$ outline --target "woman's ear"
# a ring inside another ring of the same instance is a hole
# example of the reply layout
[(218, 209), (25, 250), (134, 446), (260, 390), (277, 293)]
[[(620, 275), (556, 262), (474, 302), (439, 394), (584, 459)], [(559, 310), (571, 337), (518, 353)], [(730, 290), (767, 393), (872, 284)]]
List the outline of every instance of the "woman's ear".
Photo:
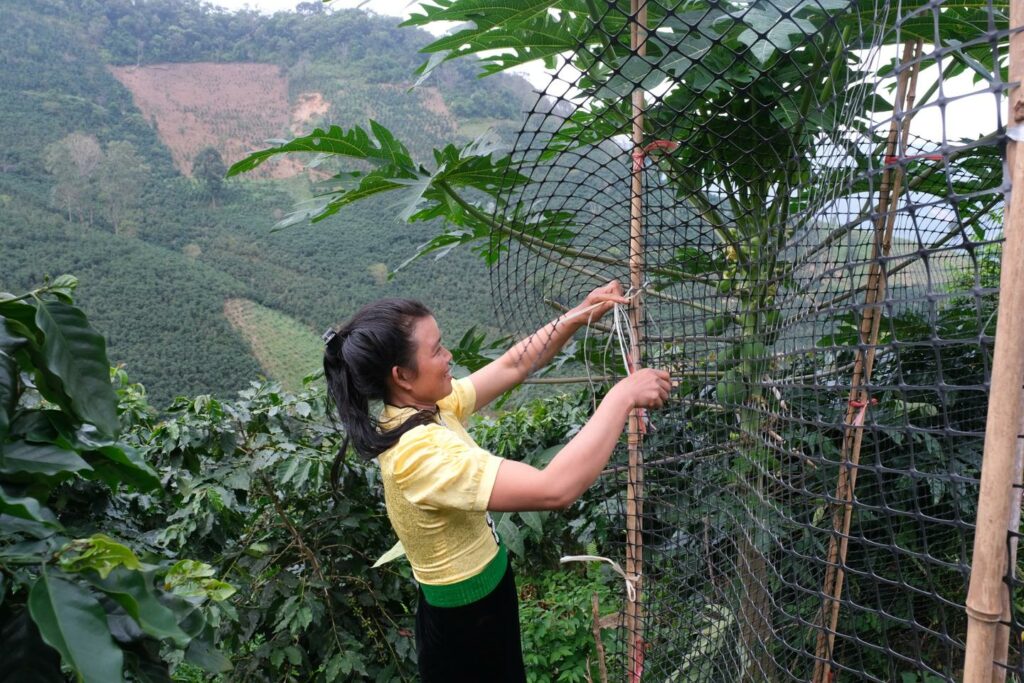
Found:
[(408, 392), (412, 387), (413, 374), (407, 369), (397, 366), (393, 366), (391, 369), (391, 379), (394, 385)]

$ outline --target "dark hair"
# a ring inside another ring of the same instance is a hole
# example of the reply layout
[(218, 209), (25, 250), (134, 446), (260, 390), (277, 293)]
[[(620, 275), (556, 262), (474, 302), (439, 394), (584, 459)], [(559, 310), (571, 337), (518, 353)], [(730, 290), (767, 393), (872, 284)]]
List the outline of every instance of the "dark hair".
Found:
[(423, 304), (415, 300), (393, 298), (379, 300), (363, 307), (351, 319), (335, 330), (335, 334), (327, 341), (324, 354), (324, 370), (329, 396), (336, 406), (340, 420), (345, 430), (345, 438), (332, 466), (331, 477), (332, 487), (336, 489), (341, 464), (350, 443), (363, 458), (371, 459), (395, 445), (403, 434), (415, 427), (434, 421), (436, 413), (428, 410), (419, 411), (395, 429), (381, 430), (377, 416), (371, 413), (370, 401), (388, 401), (388, 382), (393, 366), (415, 369), (415, 349), (412, 340), (412, 330), (417, 320), (430, 316), (432, 312)]

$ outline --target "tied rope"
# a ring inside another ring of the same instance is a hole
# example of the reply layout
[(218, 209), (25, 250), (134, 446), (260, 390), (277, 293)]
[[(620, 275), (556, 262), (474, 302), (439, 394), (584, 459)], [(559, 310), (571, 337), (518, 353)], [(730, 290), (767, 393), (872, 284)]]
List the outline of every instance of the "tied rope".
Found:
[[(624, 324), (628, 319), (624, 304), (614, 303), (613, 308), (613, 323), (612, 328), (620, 351), (627, 376), (631, 375), (637, 370), (627, 349), (636, 347), (636, 340), (630, 325)], [(636, 603), (636, 584), (641, 578), (639, 574), (631, 575), (627, 574), (618, 563), (607, 557), (587, 554), (560, 557), (560, 565), (572, 562), (605, 562), (623, 579), (627, 598), (630, 603)], [(640, 288), (631, 287), (623, 296), (630, 302), (643, 293), (650, 283), (646, 281)], [(646, 433), (648, 427), (653, 428), (645, 409), (638, 409), (641, 432)], [(604, 302), (588, 306), (568, 316), (564, 320), (573, 319), (590, 311), (603, 304)], [(588, 316), (587, 329), (588, 335), (591, 321)]]
[(609, 564), (613, 570), (621, 576), (625, 583), (627, 598), (631, 603), (636, 601), (636, 583), (640, 578), (639, 574), (631, 576), (626, 573), (617, 562), (606, 557), (594, 555), (573, 555), (560, 557), (560, 563), (565, 564), (571, 562), (603, 562)]
[[(637, 370), (627, 349), (637, 347), (637, 341), (628, 320), (625, 304), (613, 303), (613, 320), (612, 329), (617, 342), (627, 376), (631, 375)], [(650, 430), (655, 430), (645, 409), (637, 408), (639, 423), (640, 433), (645, 434)], [(624, 295), (626, 301), (631, 301), (641, 295), (650, 285), (650, 281), (646, 280), (639, 288), (630, 287)], [(562, 318), (563, 323), (588, 313), (606, 302), (592, 304)], [(589, 337), (592, 318), (588, 315), (585, 338)], [(609, 344), (613, 341), (609, 337)]]

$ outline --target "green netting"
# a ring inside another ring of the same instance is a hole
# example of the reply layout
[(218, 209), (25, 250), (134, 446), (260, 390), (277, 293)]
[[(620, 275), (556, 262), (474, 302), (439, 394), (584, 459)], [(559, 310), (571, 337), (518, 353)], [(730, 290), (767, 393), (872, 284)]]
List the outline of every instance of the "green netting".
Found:
[[(667, 681), (809, 680), (955, 681), (961, 673), (967, 627), (964, 612), (995, 326), (1002, 233), (1005, 72), (1009, 31), (1006, 4), (819, 0), (685, 1), (647, 2), (645, 19), (618, 1), (593, 6), (594, 29), (557, 71), (548, 92), (540, 95), (516, 141), (512, 159), (531, 180), (501, 202), (519, 212), (499, 216), (491, 247), (500, 254), (491, 285), (511, 328), (526, 332), (603, 281), (630, 281), (630, 258), (642, 257), (642, 364), (670, 369), (679, 386), (642, 438), (643, 480), (637, 516), (643, 546), (638, 621), (620, 629), (623, 657), (611, 669), (636, 680)], [(590, 329), (596, 377), (625, 372), (615, 355), (604, 353), (606, 329)], [(643, 246), (630, 252), (631, 179), (641, 176)], [(1013, 617), (1009, 667), (1021, 677), (1021, 624)], [(545, 217), (546, 232), (524, 234), (515, 226), (536, 215)], [(630, 24), (645, 21), (645, 57), (630, 40)], [(628, 483), (624, 450), (606, 475)], [(638, 549), (601, 548), (619, 561)], [(642, 116), (630, 104), (637, 90), (643, 93)], [(642, 132), (639, 145), (630, 140), (636, 123)], [(627, 526), (625, 493), (619, 513)]]

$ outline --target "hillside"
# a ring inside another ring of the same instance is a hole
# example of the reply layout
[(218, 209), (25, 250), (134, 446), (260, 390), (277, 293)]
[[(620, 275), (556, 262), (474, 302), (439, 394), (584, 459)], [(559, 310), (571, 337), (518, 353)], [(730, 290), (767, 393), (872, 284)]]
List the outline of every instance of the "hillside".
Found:
[(266, 376), (276, 378), (287, 391), (300, 391), (303, 387), (303, 380), (321, 367), (323, 345), (318, 335), (287, 316), (245, 299), (227, 299), (224, 305), (224, 314), (233, 327), (244, 335)]
[[(325, 223), (273, 233), (270, 226), (316, 190), (298, 158), (271, 167), (268, 176), (225, 181), (217, 171), (270, 138), (285, 137), (325, 121), (350, 127), (373, 117), (398, 132), (422, 159), (436, 143), (470, 136), (491, 125), (507, 132), (516, 129), (527, 85), (511, 78), (477, 80), (468, 65), (444, 69), (433, 84), (409, 92), (411, 74), (429, 37), (357, 11), (282, 13), (267, 18), (253, 12), (225, 13), (190, 0), (99, 3), (82, 0), (0, 0), (5, 20), (0, 25), (0, 53), (8, 67), (0, 72), (0, 271), (0, 291), (21, 291), (64, 271), (81, 276), (79, 300), (109, 340), (111, 357), (149, 388), (154, 403), (165, 406), (176, 394), (230, 394), (273, 366), (259, 360), (249, 340), (224, 317), (228, 301), (245, 300), (276, 320), (290, 319), (308, 334), (346, 317), (358, 306), (380, 296), (417, 296), (435, 307), (449, 339), (492, 317), (485, 266), (469, 252), (418, 263), (387, 281), (386, 269), (403, 261), (432, 233), (432, 226), (399, 224), (386, 200), (354, 206)], [(290, 344), (285, 333), (280, 340), (264, 339), (261, 349)]]
[[(272, 64), (240, 63), (173, 63), (145, 66), (112, 66), (111, 74), (131, 93), (135, 106), (153, 127), (160, 140), (170, 150), (176, 169), (185, 176), (192, 176), (195, 158), (204, 148), (213, 147), (229, 165), (268, 139), (285, 137), (296, 132), (316, 117), (311, 103), (323, 102), (321, 114), (329, 107), (319, 93), (302, 94), (293, 109), (288, 96), (288, 81), (281, 68)], [(290, 160), (281, 160), (263, 170), (264, 175), (275, 178), (289, 177), (301, 172), (301, 164)]]

